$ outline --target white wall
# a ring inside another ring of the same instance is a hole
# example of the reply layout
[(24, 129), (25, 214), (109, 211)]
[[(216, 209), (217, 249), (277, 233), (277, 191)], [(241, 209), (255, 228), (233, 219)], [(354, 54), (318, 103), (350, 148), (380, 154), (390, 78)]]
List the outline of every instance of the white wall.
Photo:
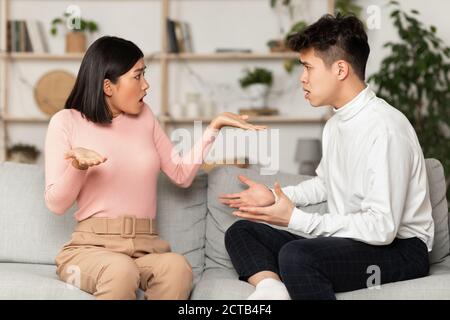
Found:
[[(245, 47), (257, 52), (267, 51), (266, 42), (278, 34), (280, 16), (282, 25), (287, 26), (289, 22), (285, 14), (278, 15), (269, 7), (269, 0), (178, 0), (171, 3), (172, 18), (188, 21), (192, 28), (195, 52), (208, 53), (212, 52), (218, 47)], [(221, 105), (220, 111), (228, 110), (234, 112), (245, 105), (246, 101), (237, 83), (243, 68), (253, 66), (263, 66), (273, 70), (275, 77), (274, 90), (284, 95), (271, 95), (270, 103), (286, 115), (320, 116), (327, 110), (310, 107), (303, 98), (298, 82), (298, 70), (292, 75), (288, 75), (282, 67), (282, 61), (242, 61), (230, 62), (211, 61), (207, 62), (172, 62), (170, 68), (170, 103), (183, 102), (186, 92), (199, 91), (206, 97), (211, 95), (212, 89)], [(13, 19), (39, 19), (48, 27), (53, 18), (60, 15), (69, 4), (75, 4), (81, 7), (83, 18), (96, 20), (100, 25), (101, 33), (92, 37), (90, 41), (103, 34), (117, 35), (134, 41), (145, 53), (158, 52), (160, 47), (160, 15), (161, 7), (159, 1), (52, 1), (12, 0), (11, 13)], [(11, 76), (9, 80), (10, 115), (42, 116), (34, 101), (33, 94), (33, 86), (42, 74), (50, 70), (63, 69), (76, 73), (79, 66), (79, 61), (22, 61), (11, 64)], [(389, 18), (390, 9), (386, 7), (387, 0), (360, 0), (359, 3), (366, 8), (371, 5), (378, 5), (381, 10), (381, 20), (380, 29), (368, 31), (371, 53), (367, 68), (368, 76), (378, 70), (380, 61), (385, 54), (382, 44), (397, 37)], [(281, 167), (283, 171), (296, 172), (298, 165), (293, 161), (296, 139), (303, 137), (321, 138), (322, 125), (291, 125), (271, 126), (281, 129), (280, 141)], [(437, 27), (439, 36), (450, 45), (450, 29), (446, 20), (446, 13), (450, 11), (450, 1), (442, 0), (401, 0), (402, 6), (407, 9), (414, 8), (421, 12), (421, 19), (427, 24), (432, 24)], [(46, 128), (46, 124), (9, 124), (10, 143), (22, 142), (36, 144), (42, 151)], [(160, 72), (158, 64), (150, 63), (147, 78), (150, 83), (150, 90), (146, 100), (157, 114), (160, 109)], [(326, 11), (327, 0), (303, 0), (297, 9), (297, 16), (312, 23)], [(48, 36), (52, 53), (64, 53), (64, 38), (61, 34), (55, 38)], [(191, 75), (189, 70), (195, 72), (207, 85), (203, 86)], [(41, 156), (40, 163), (44, 162)]]

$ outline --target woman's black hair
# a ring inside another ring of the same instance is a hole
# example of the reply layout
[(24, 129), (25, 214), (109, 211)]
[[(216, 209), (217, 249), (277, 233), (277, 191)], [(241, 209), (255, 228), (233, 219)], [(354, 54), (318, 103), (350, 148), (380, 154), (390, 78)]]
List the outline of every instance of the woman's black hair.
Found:
[(365, 80), (365, 71), (366, 65), (370, 51), (367, 34), (364, 29), (364, 25), (358, 18), (353, 15), (344, 16), (339, 13), (335, 16), (328, 14), (321, 17), (319, 20), (302, 31), (289, 37), (288, 42), (289, 47), (293, 50), (299, 52), (305, 49), (314, 48), (319, 57), (320, 56), (327, 66), (340, 59), (347, 61), (353, 68), (355, 72), (361, 80)]
[(112, 83), (116, 83), (119, 77), (129, 71), (143, 55), (142, 51), (132, 42), (121, 38), (110, 36), (103, 36), (95, 41), (88, 49), (83, 58), (74, 87), (66, 101), (65, 106), (66, 109), (77, 109), (86, 118), (94, 123), (105, 124), (110, 124), (112, 121), (112, 114), (106, 102), (104, 95), (103, 87), (105, 79), (109, 79)]

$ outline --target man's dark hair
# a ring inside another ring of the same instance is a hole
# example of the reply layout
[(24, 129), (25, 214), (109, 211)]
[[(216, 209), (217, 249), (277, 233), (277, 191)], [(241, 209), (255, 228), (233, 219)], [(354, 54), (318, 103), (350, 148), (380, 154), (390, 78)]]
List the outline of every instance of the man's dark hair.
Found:
[(288, 46), (293, 50), (297, 52), (310, 48), (314, 48), (316, 53), (324, 62), (328, 66), (340, 59), (347, 61), (352, 67), (360, 79), (364, 81), (365, 77), (365, 69), (370, 50), (366, 33), (362, 22), (353, 15), (343, 16), (339, 14), (335, 16), (328, 14), (321, 17), (319, 20), (302, 31), (289, 37), (288, 42)]
[(81, 112), (84, 117), (93, 122), (103, 124), (108, 124), (112, 122), (112, 114), (105, 100), (103, 88), (104, 79), (108, 79), (115, 84), (120, 76), (129, 71), (143, 55), (142, 51), (132, 42), (121, 38), (109, 36), (105, 36), (96, 40), (88, 49), (83, 58), (74, 87), (65, 103), (65, 109), (75, 109)]

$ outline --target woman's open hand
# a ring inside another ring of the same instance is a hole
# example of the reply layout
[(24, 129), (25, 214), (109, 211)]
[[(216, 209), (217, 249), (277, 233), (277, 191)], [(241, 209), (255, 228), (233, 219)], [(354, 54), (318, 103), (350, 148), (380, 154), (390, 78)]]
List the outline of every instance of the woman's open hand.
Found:
[(71, 150), (65, 153), (65, 159), (73, 159), (72, 164), (76, 169), (85, 170), (92, 166), (98, 165), (106, 161), (107, 158), (92, 150), (87, 149), (79, 147)]
[(266, 129), (266, 126), (260, 125), (254, 125), (247, 122), (250, 116), (246, 115), (240, 115), (229, 112), (222, 113), (212, 120), (210, 127), (214, 129), (220, 130), (223, 126), (228, 126), (240, 128), (247, 130), (259, 130)]

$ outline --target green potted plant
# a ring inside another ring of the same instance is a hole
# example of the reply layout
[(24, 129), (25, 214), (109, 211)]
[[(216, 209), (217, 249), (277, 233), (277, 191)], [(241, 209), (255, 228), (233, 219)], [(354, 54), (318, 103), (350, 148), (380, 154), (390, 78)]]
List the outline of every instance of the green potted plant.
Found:
[(397, 1), (390, 1), (393, 8), (391, 15), (394, 25), (397, 29), (400, 40), (396, 42), (388, 42), (383, 46), (390, 50), (389, 54), (382, 60), (379, 72), (372, 75), (368, 80), (373, 83), (379, 96), (384, 99), (404, 113), (414, 127), (426, 158), (435, 158), (440, 160), (443, 165), (446, 174), (447, 198), (450, 199), (449, 185), (450, 179), (450, 81), (450, 50), (437, 35), (435, 26), (426, 26), (418, 20), (419, 13), (416, 9), (409, 12), (402, 11)]
[(307, 25), (305, 21), (301, 20), (296, 22), (284, 36), (282, 39), (273, 39), (268, 41), (267, 44), (268, 47), (271, 52), (285, 52), (290, 50), (287, 46), (287, 41), (289, 36), (298, 32), (299, 32), (304, 29)]
[[(98, 31), (98, 26), (96, 22), (90, 20), (86, 20), (77, 17), (73, 17), (71, 13), (65, 12), (62, 17), (59, 17), (52, 20), (50, 33), (54, 36), (57, 35), (58, 28), (59, 24), (65, 26), (67, 30), (66, 35), (66, 52), (84, 52), (86, 49), (86, 32), (92, 33)], [(74, 27), (69, 28), (69, 25)], [(75, 19), (79, 19), (78, 21)]]
[(19, 144), (21, 143), (13, 145), (11, 147), (7, 149), (7, 161), (32, 164), (35, 163), (39, 155), (40, 155), (40, 151), (34, 146), (25, 144)]
[(273, 79), (272, 73), (270, 70), (257, 67), (253, 69), (245, 69), (244, 72), (245, 72), (244, 76), (239, 79), (239, 82), (242, 88), (246, 90), (252, 102), (250, 107), (257, 108), (263, 108), (267, 107), (267, 99), (270, 87), (271, 87)]

